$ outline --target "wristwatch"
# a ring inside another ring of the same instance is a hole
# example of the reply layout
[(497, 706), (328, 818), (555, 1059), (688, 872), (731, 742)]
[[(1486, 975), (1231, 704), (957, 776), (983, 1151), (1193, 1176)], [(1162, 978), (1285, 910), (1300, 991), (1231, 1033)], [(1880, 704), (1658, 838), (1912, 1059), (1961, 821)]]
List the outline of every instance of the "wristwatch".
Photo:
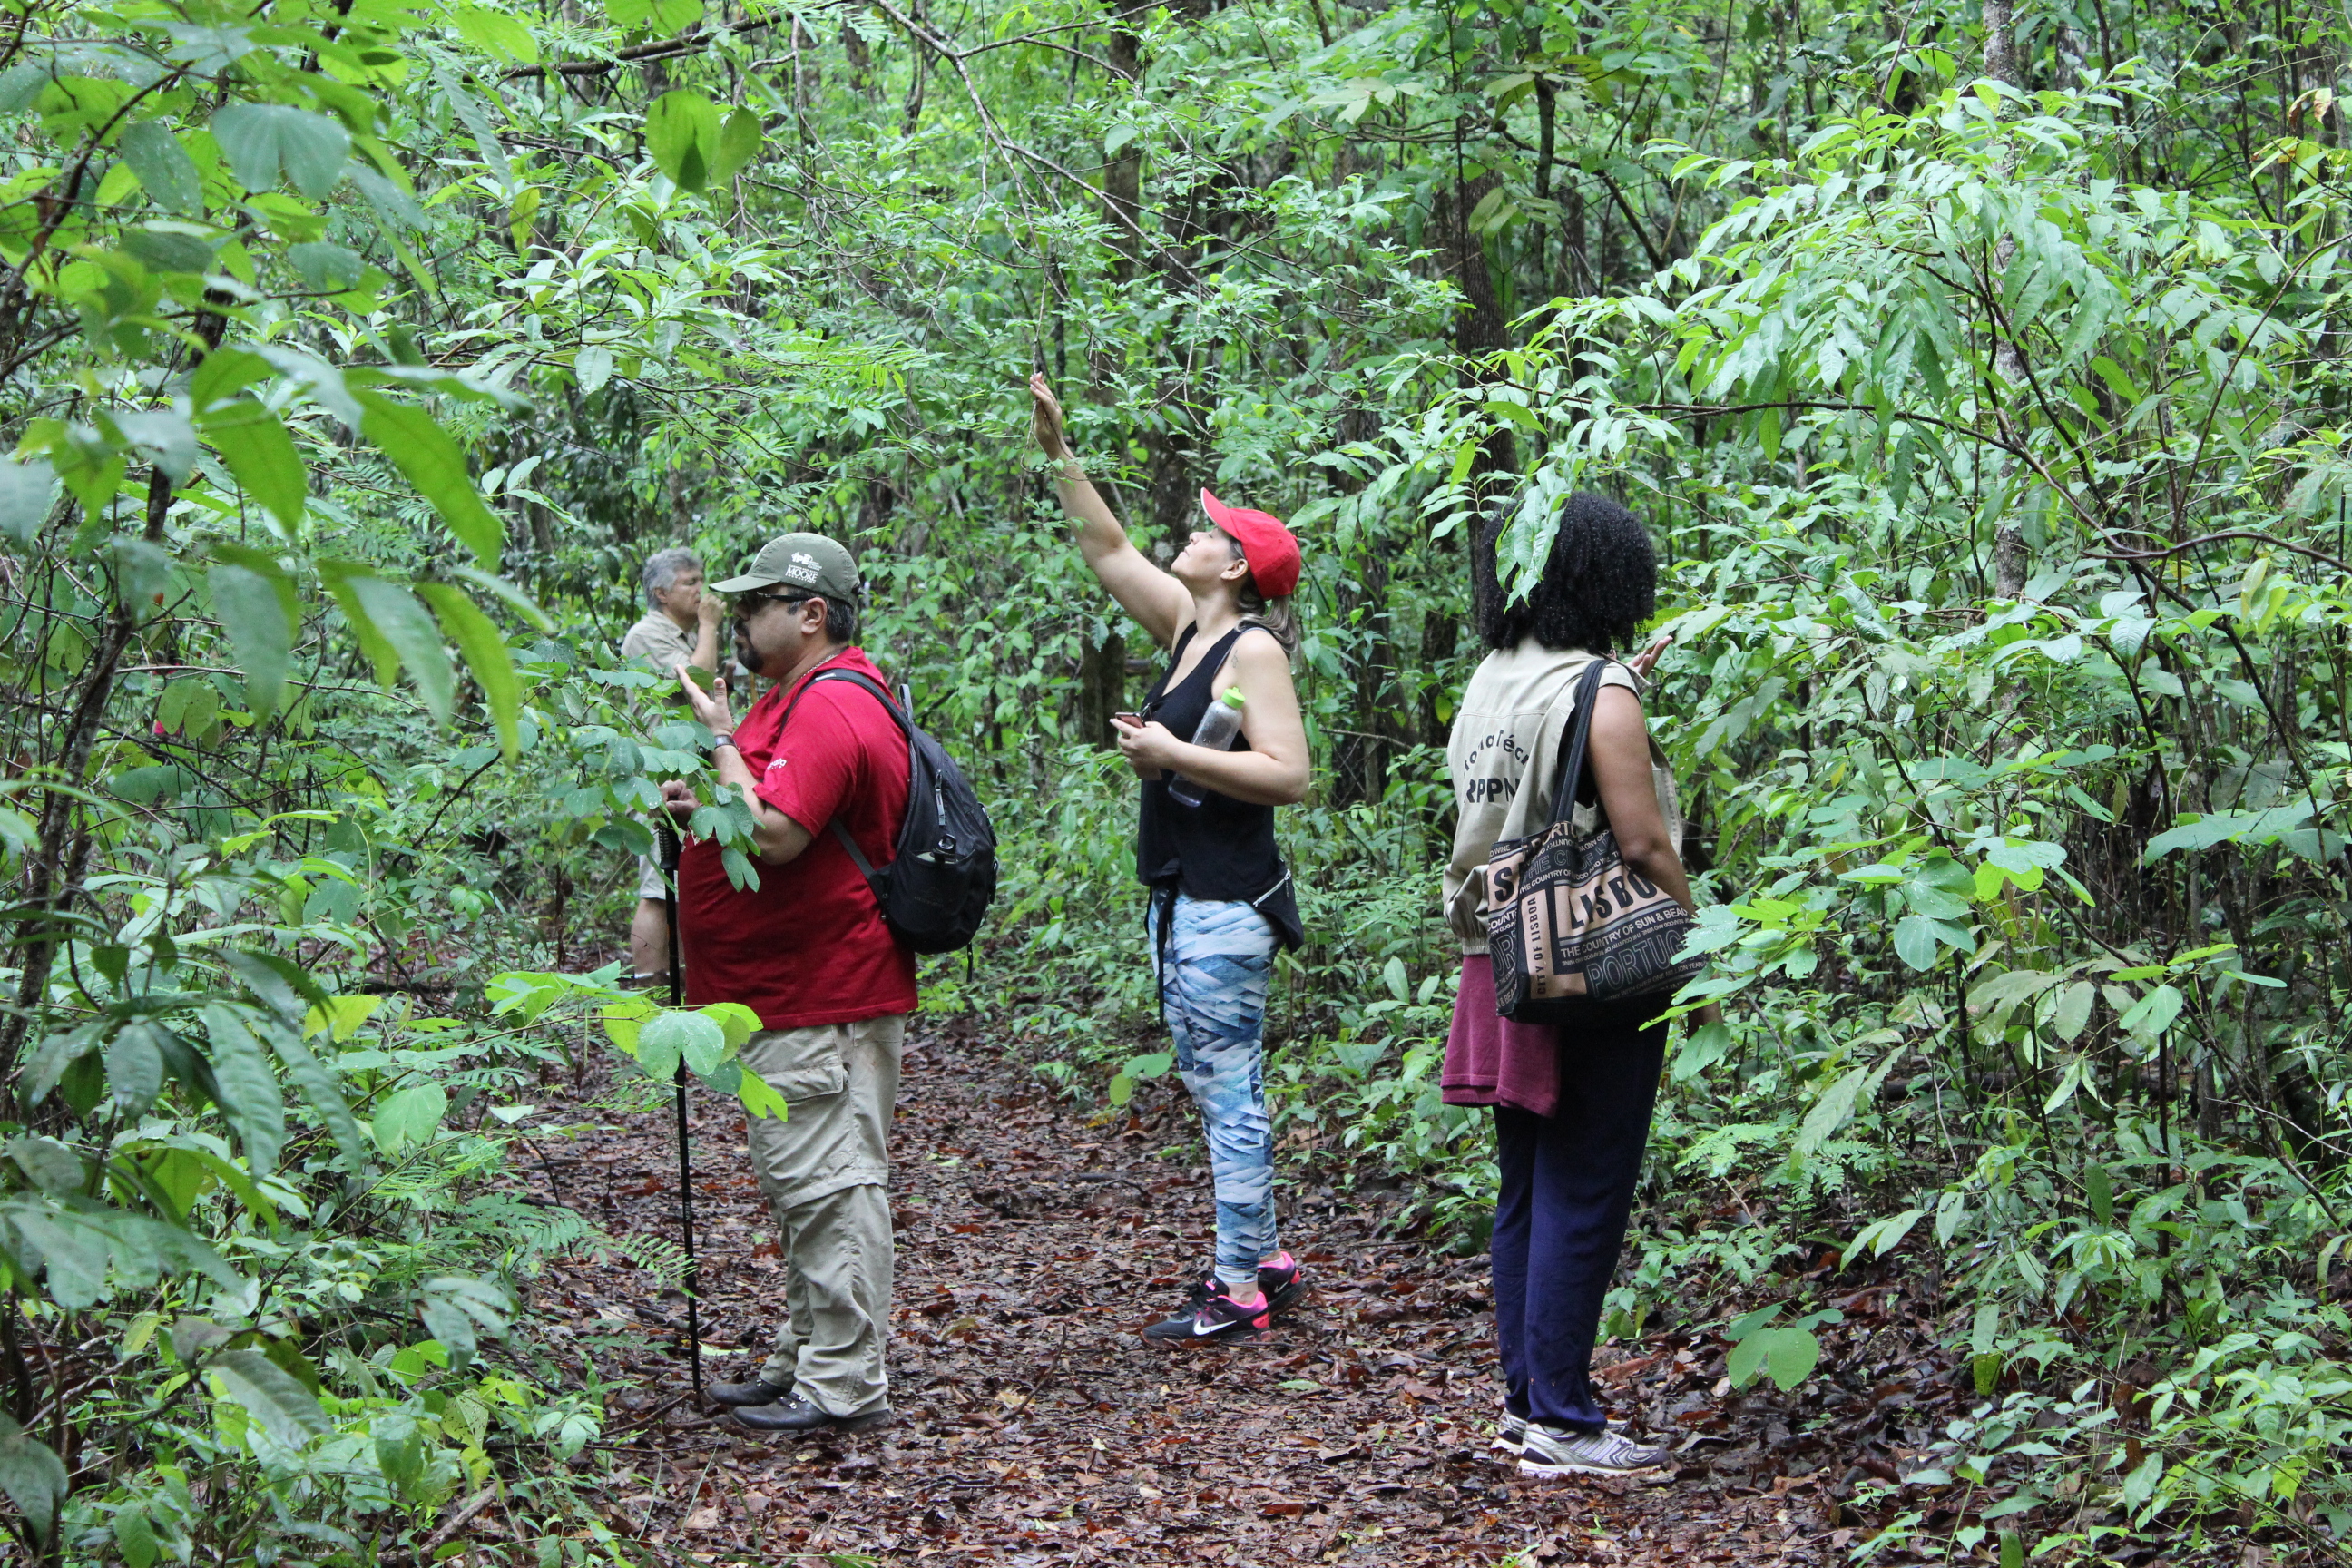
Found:
[(710, 743), (710, 749), (713, 753), (721, 747), (731, 747), (737, 745), (732, 732), (720, 732), (714, 735)]

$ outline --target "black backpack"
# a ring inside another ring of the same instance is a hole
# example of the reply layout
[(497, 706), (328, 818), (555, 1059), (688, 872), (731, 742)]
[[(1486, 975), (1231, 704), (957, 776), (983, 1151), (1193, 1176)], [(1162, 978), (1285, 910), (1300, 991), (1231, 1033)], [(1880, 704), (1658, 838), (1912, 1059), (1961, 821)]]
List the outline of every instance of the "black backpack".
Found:
[[(909, 740), (909, 794), (894, 859), (878, 869), (870, 865), (837, 816), (829, 828), (866, 879), (891, 931), (916, 952), (935, 953), (963, 949), (974, 940), (993, 894), (997, 878), (993, 832), (975, 792), (938, 741), (915, 725), (883, 687), (856, 671), (836, 668), (815, 675), (793, 699), (792, 707), (818, 681), (845, 679), (876, 695)], [(778, 731), (791, 715), (789, 706)]]

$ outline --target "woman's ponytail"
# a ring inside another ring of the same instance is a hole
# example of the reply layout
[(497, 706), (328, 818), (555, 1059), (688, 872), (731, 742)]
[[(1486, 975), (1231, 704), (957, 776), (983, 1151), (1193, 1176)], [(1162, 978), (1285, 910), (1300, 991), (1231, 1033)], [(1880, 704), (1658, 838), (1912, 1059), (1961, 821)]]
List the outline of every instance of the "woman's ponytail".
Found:
[(1286, 596), (1269, 600), (1258, 594), (1253, 584), (1245, 582), (1238, 596), (1238, 605), (1244, 623), (1260, 626), (1275, 637), (1288, 657), (1295, 658), (1300, 637), (1300, 627), (1294, 609), (1292, 597)]

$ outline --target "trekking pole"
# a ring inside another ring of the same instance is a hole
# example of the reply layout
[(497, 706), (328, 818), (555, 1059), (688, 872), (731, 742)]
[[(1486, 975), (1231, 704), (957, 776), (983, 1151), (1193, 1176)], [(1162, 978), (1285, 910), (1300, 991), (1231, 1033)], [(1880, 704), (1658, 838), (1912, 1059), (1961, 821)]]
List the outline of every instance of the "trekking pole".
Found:
[[(700, 1407), (702, 1393), (698, 1321), (698, 1266), (696, 1260), (692, 1211), (687, 1069), (682, 1059), (674, 1072), (675, 1107), (680, 1179), (682, 1232), (687, 1265), (685, 1279), (691, 1387), (697, 1409)], [(673, 826), (657, 822), (654, 828), (659, 864), (664, 875), (665, 902), (667, 918), (667, 952), (669, 1004), (674, 1008), (682, 1006), (682, 973), (677, 877), (682, 846)]]

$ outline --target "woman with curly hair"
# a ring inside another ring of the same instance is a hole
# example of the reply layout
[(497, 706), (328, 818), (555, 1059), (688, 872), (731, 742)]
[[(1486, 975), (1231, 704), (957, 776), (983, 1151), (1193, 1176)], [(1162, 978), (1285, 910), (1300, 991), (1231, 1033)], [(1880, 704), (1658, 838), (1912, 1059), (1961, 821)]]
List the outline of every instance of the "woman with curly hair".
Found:
[(1639, 692), (1666, 638), (1624, 664), (1612, 661), (1654, 612), (1657, 565), (1641, 521), (1614, 500), (1582, 491), (1565, 500), (1542, 577), (1525, 597), (1513, 598), (1496, 575), (1497, 518), (1481, 528), (1473, 553), (1476, 621), (1489, 652), (1469, 681), (1453, 726), (1447, 758), (1460, 816), (1444, 886), (1447, 917), (1465, 958), (1441, 1083), (1446, 1104), (1493, 1106), (1500, 1185), (1491, 1251), (1506, 1413), (1494, 1444), (1530, 1475), (1637, 1473), (1662, 1465), (1669, 1452), (1610, 1430), (1589, 1376), (1600, 1319), (1626, 1228), (1663, 1059), (1664, 996), (1583, 1004), (1572, 1023), (1528, 1026), (1499, 1017), (1487, 944), (1486, 867), (1495, 845), (1539, 832), (1548, 817), (1581, 677), (1595, 658), (1611, 659), (1595, 695), (1580, 805), (1600, 805), (1628, 868), (1694, 908), (1679, 852), (1680, 821), (1671, 779), (1646, 730)]

